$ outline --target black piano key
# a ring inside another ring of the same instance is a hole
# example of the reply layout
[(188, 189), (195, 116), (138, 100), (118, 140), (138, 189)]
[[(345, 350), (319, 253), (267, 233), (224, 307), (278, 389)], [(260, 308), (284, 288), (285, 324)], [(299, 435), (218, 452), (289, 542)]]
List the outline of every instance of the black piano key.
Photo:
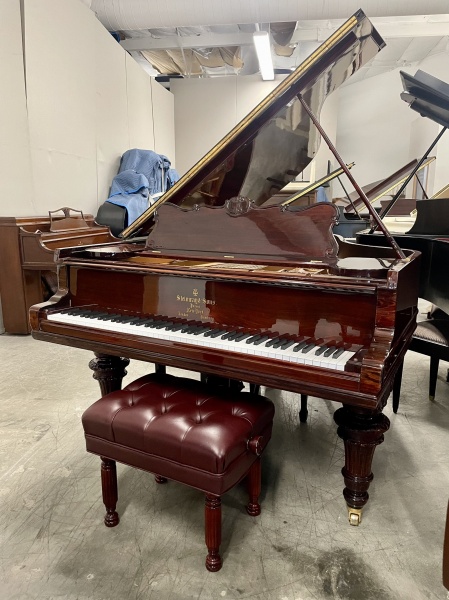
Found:
[(269, 337), (268, 335), (264, 335), (257, 340), (252, 343), (257, 346), (263, 343), (269, 339)]
[(265, 345), (265, 347), (269, 347), (274, 345), (275, 344), (280, 340), (283, 338), (277, 337), (274, 338), (270, 339)]
[(345, 348), (343, 347), (341, 347), (333, 354), (331, 358), (334, 359), (338, 358), (345, 350)]
[(186, 333), (189, 334), (195, 330), (197, 326), (196, 324), (193, 324), (189, 323), (191, 324), (186, 324), (181, 330), (182, 333)]
[(288, 343), (286, 342), (289, 341), (284, 338), (278, 338), (278, 339), (273, 345), (272, 343), (272, 348), (277, 349), (281, 347), (284, 343)]
[(210, 329), (206, 332), (204, 333), (204, 337), (211, 337), (213, 333), (217, 332), (217, 328), (215, 327), (210, 327)]
[(174, 323), (173, 325), (169, 326), (166, 327), (166, 329), (171, 331), (174, 332), (180, 331), (181, 329), (185, 327), (185, 323)]
[(279, 348), (281, 350), (286, 350), (295, 344), (297, 342), (294, 340), (288, 340), (282, 344)]
[(223, 336), (222, 334), (221, 339), (225, 340), (230, 338), (230, 336), (234, 336), (233, 335), (238, 333), (238, 331), (236, 330), (226, 332)]
[(168, 326), (173, 325), (173, 322), (167, 321), (160, 321), (155, 325), (155, 329), (162, 329), (167, 327)]
[(118, 323), (122, 321), (125, 317), (122, 315), (119, 314), (109, 319), (111, 322), (116, 322)]
[(137, 325), (141, 326), (149, 320), (147, 318), (140, 316), (142, 317), (136, 317), (136, 320), (134, 322), (135, 325)]
[(253, 335), (246, 340), (246, 343), (249, 344), (253, 343), (258, 340), (262, 337), (262, 334), (255, 334), (257, 335)]
[(109, 318), (109, 313), (103, 312), (98, 312), (96, 316), (97, 319), (99, 320), (103, 320)]
[(152, 326), (156, 323), (155, 319), (151, 318), (147, 319), (145, 319), (143, 324), (145, 328), (146, 327), (154, 327)]
[(313, 342), (310, 343), (309, 343), (304, 347), (303, 347), (301, 352), (304, 353), (305, 353), (309, 352), (312, 348), (316, 346), (317, 345)]
[(328, 349), (328, 346), (324, 345), (322, 346), (321, 346), (316, 350), (315, 355), (318, 356), (320, 355)]
[(293, 348), (293, 352), (298, 352), (302, 350), (308, 343), (308, 340), (304, 340), (304, 341), (298, 344)]
[(195, 334), (193, 335), (197, 335), (196, 336), (206, 332), (209, 328), (205, 326), (201, 327), (198, 327), (198, 329), (192, 333)]
[(135, 317), (128, 317), (121, 321), (122, 324), (126, 323), (130, 324), (135, 322), (139, 320), (141, 318), (133, 316)]
[(227, 338), (224, 336), (223, 335), (222, 339), (226, 339), (229, 341), (235, 341), (235, 339), (244, 332), (237, 330), (229, 335)]
[(336, 346), (331, 346), (325, 351), (323, 356), (325, 357), (329, 357), (330, 356), (337, 350)]
[(242, 342), (248, 338), (251, 337), (251, 334), (242, 332), (238, 336), (234, 337), (234, 341), (237, 342)]
[(226, 330), (218, 329), (211, 333), (209, 337), (214, 338), (218, 337), (226, 333)]

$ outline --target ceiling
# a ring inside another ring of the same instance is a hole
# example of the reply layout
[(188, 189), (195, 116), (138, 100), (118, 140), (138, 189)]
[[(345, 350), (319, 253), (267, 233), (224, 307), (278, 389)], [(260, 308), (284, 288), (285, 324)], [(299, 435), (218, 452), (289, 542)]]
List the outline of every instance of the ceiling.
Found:
[[(302, 62), (311, 52), (360, 7), (359, 0), (245, 0), (150, 0), (81, 0), (92, 9), (103, 24), (150, 74), (158, 76), (208, 77), (251, 74), (259, 72), (254, 49), (252, 34), (258, 30), (270, 31), (274, 67), (278, 73), (289, 72)], [(365, 0), (362, 7), (388, 45), (366, 66), (349, 79), (350, 84), (400, 67), (414, 66), (428, 56), (436, 53), (449, 52), (449, 0), (429, 0), (425, 3), (420, 0)]]

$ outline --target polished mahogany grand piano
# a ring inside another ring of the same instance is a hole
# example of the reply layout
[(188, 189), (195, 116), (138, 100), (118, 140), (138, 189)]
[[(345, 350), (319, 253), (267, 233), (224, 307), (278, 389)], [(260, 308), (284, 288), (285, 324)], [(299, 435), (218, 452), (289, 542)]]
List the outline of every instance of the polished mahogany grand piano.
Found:
[(373, 453), (390, 424), (382, 412), (415, 327), (419, 261), (419, 253), (392, 248), (371, 248), (337, 240), (332, 232), (339, 210), (329, 202), (298, 209), (270, 204), (269, 199), (313, 159), (319, 139), (313, 123), (325, 97), (378, 51), (384, 43), (360, 10), (286, 79), (168, 192), (125, 231), (121, 242), (58, 251), (59, 290), (50, 301), (33, 307), (30, 314), (33, 338), (93, 351), (96, 356), (89, 364), (104, 393), (118, 389), (130, 358), (312, 395), (344, 404), (335, 413), (339, 436), (344, 440), (346, 456), (343, 472), (350, 523), (357, 526), (368, 497)]

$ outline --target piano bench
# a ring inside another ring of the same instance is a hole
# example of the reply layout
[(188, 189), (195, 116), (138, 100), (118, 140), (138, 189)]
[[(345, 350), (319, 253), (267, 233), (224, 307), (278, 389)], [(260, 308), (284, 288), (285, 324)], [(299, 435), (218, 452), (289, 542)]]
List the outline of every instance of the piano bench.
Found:
[[(430, 360), (429, 394), (429, 398), (432, 402), (435, 397), (439, 363), (440, 360), (449, 361), (449, 321), (447, 318), (435, 319), (432, 318), (418, 323), (410, 345), (408, 350), (429, 356)], [(399, 404), (402, 376), (402, 365), (396, 377), (393, 390), (393, 412), (397, 412)], [(449, 373), (447, 379), (449, 382)]]
[(219, 392), (197, 381), (166, 375), (151, 374), (138, 379), (121, 390), (107, 394), (87, 409), (82, 416), (87, 451), (100, 455), (103, 499), (106, 508), (105, 525), (113, 528), (120, 520), (115, 508), (118, 501), (116, 461), (153, 473), (159, 484), (171, 479), (205, 492), (205, 535), (207, 548), (206, 569), (217, 572), (223, 564), (218, 550), (221, 542), (221, 496), (248, 475), (249, 501), (246, 510), (252, 517), (260, 514), (259, 498), (261, 487), (261, 455), (271, 437), (274, 409), (273, 403), (265, 397), (249, 393)]

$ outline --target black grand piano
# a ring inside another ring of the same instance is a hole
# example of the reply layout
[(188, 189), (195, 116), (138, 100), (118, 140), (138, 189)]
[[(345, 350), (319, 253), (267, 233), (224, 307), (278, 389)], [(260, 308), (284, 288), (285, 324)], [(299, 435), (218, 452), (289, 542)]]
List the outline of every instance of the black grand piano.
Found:
[(361, 190), (364, 201), (388, 239), (391, 248), (371, 248), (337, 240), (331, 232), (339, 213), (332, 203), (321, 203), (295, 211), (287, 206), (269, 206), (269, 200), (314, 158), (321, 134), (347, 176), (352, 175), (321, 127), (317, 115), (326, 96), (384, 47), (383, 41), (362, 11), (358, 11), (143, 215), (124, 231), (122, 241), (58, 251), (58, 291), (50, 301), (31, 307), (30, 320), (34, 339), (93, 351), (96, 357), (89, 363), (105, 394), (119, 388), (130, 358), (312, 395), (344, 404), (334, 417), (345, 446), (344, 493), (351, 524), (358, 525), (368, 497), (373, 454), (390, 424), (382, 411), (416, 326), (419, 253), (401, 250), (388, 233)]
[[(449, 290), (447, 272), (449, 261), (449, 197), (443, 198), (440, 193), (437, 198), (416, 201), (416, 221), (407, 233), (390, 232), (401, 248), (413, 249), (422, 252), (419, 295), (449, 313)], [(429, 118), (442, 126), (438, 136), (420, 162), (422, 162), (449, 126), (449, 84), (419, 70), (414, 76), (401, 72), (404, 90), (400, 97), (422, 116)], [(385, 246), (384, 236), (374, 228), (359, 232), (356, 236), (357, 242), (363, 244)], [(394, 205), (394, 199), (390, 208)]]

